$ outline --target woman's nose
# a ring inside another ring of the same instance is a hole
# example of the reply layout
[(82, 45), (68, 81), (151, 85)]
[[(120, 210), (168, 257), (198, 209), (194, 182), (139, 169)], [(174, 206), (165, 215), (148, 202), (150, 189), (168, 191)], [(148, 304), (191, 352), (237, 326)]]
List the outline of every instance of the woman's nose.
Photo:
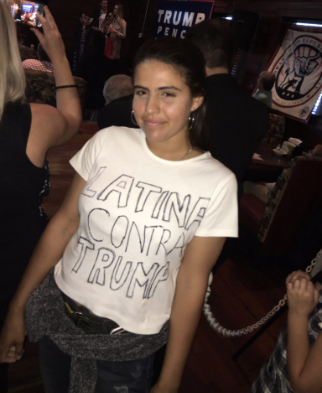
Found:
[(157, 97), (153, 96), (149, 96), (149, 97), (146, 103), (146, 112), (150, 114), (157, 113), (158, 113), (159, 109), (159, 101)]

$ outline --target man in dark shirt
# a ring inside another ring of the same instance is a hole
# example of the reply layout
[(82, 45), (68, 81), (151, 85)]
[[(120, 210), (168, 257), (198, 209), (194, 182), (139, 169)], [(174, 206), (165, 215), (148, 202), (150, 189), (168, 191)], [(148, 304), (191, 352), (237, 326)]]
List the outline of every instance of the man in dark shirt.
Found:
[(108, 19), (108, 14), (109, 16), (108, 9), (108, 1), (106, 0), (101, 0), (100, 3), (100, 9), (94, 10), (93, 13), (92, 18), (88, 19), (88, 23), (92, 29), (94, 27), (93, 31), (97, 31), (101, 30), (102, 32), (101, 27), (102, 23)]
[(255, 151), (268, 129), (269, 113), (267, 108), (244, 91), (238, 87), (237, 82), (234, 77), (229, 74), (229, 69), (235, 44), (233, 33), (225, 23), (219, 20), (206, 20), (192, 27), (186, 37), (200, 48), (206, 58), (206, 87), (208, 102), (207, 122), (210, 134), (210, 143), (209, 150), (213, 157), (217, 159), (230, 169), (236, 176), (238, 183), (240, 196), (243, 178)]
[[(209, 150), (214, 158), (220, 161), (235, 174), (238, 184), (238, 195), (240, 198), (242, 191), (242, 182), (247, 169), (251, 162), (253, 154), (267, 131), (269, 119), (269, 109), (238, 87), (237, 82), (234, 77), (229, 74), (229, 70), (235, 46), (235, 39), (231, 30), (223, 20), (206, 20), (192, 27), (185, 38), (193, 42), (203, 52), (206, 62), (206, 88), (208, 104), (207, 115), (207, 120), (210, 136)], [(213, 270), (215, 272), (227, 258), (235, 240), (230, 238), (226, 242)]]

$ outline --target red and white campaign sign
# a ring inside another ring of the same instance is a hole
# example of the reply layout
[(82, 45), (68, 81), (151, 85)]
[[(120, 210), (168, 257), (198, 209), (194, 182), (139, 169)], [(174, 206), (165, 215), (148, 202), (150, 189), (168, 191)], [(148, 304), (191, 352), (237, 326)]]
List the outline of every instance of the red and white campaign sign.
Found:
[(303, 122), (308, 122), (312, 110), (322, 89), (322, 34), (289, 29), (286, 34), (282, 43), (276, 52), (267, 69), (269, 71), (274, 73), (276, 77), (276, 81), (272, 90), (272, 97), (273, 99), (272, 108), (288, 116)]

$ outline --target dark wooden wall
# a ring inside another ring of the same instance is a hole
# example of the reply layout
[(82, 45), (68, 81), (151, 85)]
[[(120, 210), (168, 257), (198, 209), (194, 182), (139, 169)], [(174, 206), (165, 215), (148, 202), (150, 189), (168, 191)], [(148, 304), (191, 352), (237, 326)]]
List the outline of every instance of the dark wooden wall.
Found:
[[(309, 1), (301, 0), (286, 0), (282, 1), (274, 0), (215, 0), (213, 18), (222, 14), (232, 14), (235, 9), (248, 10), (259, 14), (259, 21), (251, 48), (245, 53), (239, 77), (239, 82), (243, 88), (251, 93), (255, 86), (259, 73), (264, 70), (282, 38), (287, 27), (287, 18), (295, 18), (322, 19), (322, 9), (320, 0)], [(134, 54), (140, 45), (146, 40), (150, 38), (156, 10), (157, 0), (109, 0), (109, 12), (118, 1), (124, 6), (124, 17), (127, 22), (127, 36), (123, 43), (121, 58), (121, 70), (130, 70)], [(73, 0), (49, 0), (48, 4), (55, 17), (62, 34), (68, 53), (72, 47), (74, 30), (80, 26), (79, 18), (82, 13), (91, 15), (94, 9), (99, 7), (99, 1)], [(322, 143), (322, 117), (312, 117), (306, 126), (293, 120), (287, 119), (286, 136), (293, 136), (304, 140), (305, 149), (310, 149), (317, 143)], [(145, 26), (143, 30), (143, 38), (137, 38), (141, 31), (146, 14)]]

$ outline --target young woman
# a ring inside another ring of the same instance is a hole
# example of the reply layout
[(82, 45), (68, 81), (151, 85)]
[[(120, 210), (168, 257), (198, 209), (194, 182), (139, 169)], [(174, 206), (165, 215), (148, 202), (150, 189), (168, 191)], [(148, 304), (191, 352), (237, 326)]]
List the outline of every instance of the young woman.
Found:
[(111, 57), (111, 59), (115, 60), (120, 58), (120, 53), (122, 41), (126, 36), (126, 22), (123, 18), (123, 7), (121, 4), (117, 4), (114, 6), (113, 13), (113, 17), (109, 32), (110, 32), (110, 37), (113, 43), (114, 48)]
[[(12, 303), (0, 341), (1, 360), (14, 361), (21, 357), (24, 332), (23, 312), (28, 298), (26, 313), (26, 327), (31, 340), (39, 340), (40, 361), (46, 392), (67, 392), (69, 384), (70, 391), (99, 393), (119, 391), (134, 392), (173, 393), (178, 391), (184, 366), (199, 319), (210, 272), (221, 250), (227, 236), (237, 237), (237, 191), (235, 176), (206, 151), (204, 79), (204, 61), (201, 52), (192, 44), (184, 40), (167, 38), (145, 43), (137, 53), (134, 64), (134, 80), (133, 121), (138, 123), (141, 129), (111, 127), (98, 132), (70, 162), (77, 172), (63, 205), (48, 225), (31, 259), (29, 266)], [(168, 341), (167, 350), (161, 375), (155, 386), (150, 390), (154, 353)], [(54, 266), (54, 272), (48, 273)]]
[[(82, 116), (77, 89), (73, 87), (58, 89), (63, 85), (75, 85), (65, 53), (64, 46), (55, 22), (46, 8), (46, 19), (39, 16), (44, 28), (44, 36), (39, 32), (34, 30), (40, 41), (53, 63), (57, 88), (57, 109), (50, 106), (39, 104), (24, 104), (24, 98), (26, 82), (18, 47), (15, 23), (5, 3), (1, 1), (0, 6), (0, 155), (0, 267), (0, 328), (1, 330), (9, 304), (16, 290), (33, 250), (47, 223), (47, 219), (40, 206), (44, 194), (49, 191), (48, 171), (45, 165), (46, 154), (49, 149), (67, 143), (78, 131)], [(0, 391), (5, 393), (7, 382), (7, 365), (0, 364)]]

